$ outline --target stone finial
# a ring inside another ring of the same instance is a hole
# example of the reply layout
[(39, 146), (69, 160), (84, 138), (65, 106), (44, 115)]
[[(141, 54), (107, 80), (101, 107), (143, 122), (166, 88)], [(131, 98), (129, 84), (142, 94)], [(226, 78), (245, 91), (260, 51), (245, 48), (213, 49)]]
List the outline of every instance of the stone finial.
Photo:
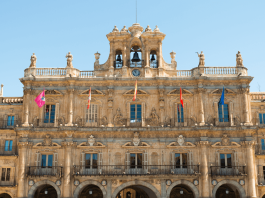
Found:
[(173, 50), (170, 54), (171, 58), (171, 62), (175, 61), (175, 58), (176, 54)]
[(146, 29), (145, 28), (145, 32), (152, 32), (152, 30), (149, 25), (148, 25)]
[(244, 67), (243, 62), (243, 61), (240, 51), (238, 51), (238, 53), (236, 55), (236, 66), (239, 67)]
[(121, 32), (128, 32), (128, 30), (125, 25), (121, 30)]
[(3, 89), (4, 85), (2, 84), (1, 84), (0, 97), (3, 97)]
[(73, 68), (72, 62), (73, 58), (73, 56), (69, 51), (67, 55), (66, 54), (67, 62), (67, 68)]
[(119, 31), (116, 25), (115, 24), (113, 31), (111, 32), (119, 32)]
[(160, 32), (160, 31), (157, 25), (156, 24), (156, 29), (155, 27), (154, 32)]
[(198, 66), (200, 67), (205, 66), (205, 57), (203, 53), (203, 52), (202, 50), (200, 55), (197, 51), (197, 53), (199, 58), (199, 65)]
[(33, 55), (31, 57), (30, 62), (31, 60), (30, 68), (35, 68), (36, 66), (37, 57), (36, 56), (34, 52)]

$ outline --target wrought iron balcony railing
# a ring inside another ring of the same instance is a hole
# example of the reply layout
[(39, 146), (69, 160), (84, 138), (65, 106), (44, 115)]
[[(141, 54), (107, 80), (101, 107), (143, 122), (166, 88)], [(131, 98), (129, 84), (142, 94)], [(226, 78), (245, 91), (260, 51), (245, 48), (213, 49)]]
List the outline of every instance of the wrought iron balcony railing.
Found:
[(1, 146), (0, 149), (0, 156), (11, 156), (18, 155), (17, 148), (17, 146), (10, 146), (12, 147), (8, 146)]
[(62, 177), (63, 175), (63, 167), (59, 166), (48, 166), (44, 167), (40, 166), (30, 166), (28, 167), (27, 168), (27, 176), (51, 176)]
[(116, 165), (95, 165), (89, 166), (75, 165), (73, 174), (77, 176), (82, 176), (103, 175), (163, 175), (167, 174), (176, 175), (196, 175), (200, 173), (199, 170), (199, 165), (176, 166), (170, 165)]
[(9, 187), (17, 185), (15, 183), (15, 178), (16, 177), (12, 176), (6, 174), (2, 174), (0, 180), (0, 186), (4, 187), (6, 187), (4, 186)]
[(246, 167), (244, 166), (212, 166), (210, 167), (211, 171), (211, 175), (214, 176), (245, 176), (246, 174)]
[(18, 126), (21, 126), (21, 120), (0, 120), (0, 129), (12, 129)]

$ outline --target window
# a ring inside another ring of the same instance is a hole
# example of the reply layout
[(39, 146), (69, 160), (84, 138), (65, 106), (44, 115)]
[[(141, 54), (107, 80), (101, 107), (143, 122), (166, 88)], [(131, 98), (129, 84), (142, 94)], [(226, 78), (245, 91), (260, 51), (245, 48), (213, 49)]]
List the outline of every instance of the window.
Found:
[(52, 166), (53, 159), (53, 155), (42, 155), (41, 167), (44, 168), (48, 167), (49, 168), (53, 167)]
[(141, 104), (132, 104), (131, 106), (130, 113), (131, 111), (130, 121), (131, 123), (140, 122), (141, 122), (142, 119), (141, 114), (142, 116), (142, 111)]
[(1, 182), (2, 181), (10, 181), (10, 176), (11, 168), (2, 168)]
[(85, 154), (85, 167), (86, 169), (97, 168), (98, 160), (98, 155), (96, 154)]
[(142, 158), (143, 160), (142, 155), (142, 153), (130, 153), (130, 168), (134, 169), (135, 168), (142, 168)]
[(220, 154), (220, 162), (221, 168), (232, 168), (232, 159), (231, 154)]
[(86, 109), (86, 122), (89, 123), (97, 123), (98, 115), (98, 111), (97, 109), (98, 105), (92, 104), (91, 105), (89, 109)]
[(46, 105), (45, 110), (44, 123), (54, 123), (55, 117), (55, 105)]
[(179, 122), (183, 123), (184, 121), (184, 115), (183, 108), (182, 104), (177, 104), (177, 108), (178, 122), (181, 123)]
[(259, 116), (260, 124), (265, 124), (265, 112), (264, 114), (260, 113)]
[(5, 147), (4, 151), (12, 151), (13, 140), (6, 140), (5, 143)]
[(223, 104), (225, 105), (218, 104), (218, 108), (219, 122), (229, 122), (229, 115), (228, 104)]
[(261, 139), (262, 150), (265, 150), (265, 143), (264, 139)]
[(175, 162), (176, 168), (187, 168), (187, 153), (175, 153)]
[(15, 116), (8, 116), (7, 125), (8, 126), (14, 126), (14, 120)]
[(263, 166), (263, 175), (265, 181), (265, 166)]

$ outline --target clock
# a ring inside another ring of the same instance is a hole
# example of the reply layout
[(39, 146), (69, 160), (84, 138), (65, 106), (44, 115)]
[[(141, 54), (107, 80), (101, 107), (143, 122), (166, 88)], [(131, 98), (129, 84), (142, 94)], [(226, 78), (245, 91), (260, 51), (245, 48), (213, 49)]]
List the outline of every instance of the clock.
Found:
[(139, 77), (140, 75), (140, 70), (136, 69), (132, 70), (132, 75), (136, 77)]

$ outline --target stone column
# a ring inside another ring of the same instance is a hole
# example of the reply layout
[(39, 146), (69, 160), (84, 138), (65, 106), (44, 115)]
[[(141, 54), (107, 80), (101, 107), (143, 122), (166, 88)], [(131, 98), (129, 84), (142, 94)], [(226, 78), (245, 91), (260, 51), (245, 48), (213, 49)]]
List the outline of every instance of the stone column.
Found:
[(61, 143), (64, 148), (64, 160), (63, 173), (64, 171), (63, 180), (63, 187), (62, 194), (64, 198), (68, 198), (72, 197), (72, 194), (71, 176), (72, 158), (71, 160), (72, 154), (72, 148), (74, 144), (71, 137), (70, 138), (66, 138), (66, 141)]
[(199, 125), (201, 126), (205, 125), (204, 115), (204, 111), (203, 98), (203, 94), (204, 90), (203, 88), (199, 88), (198, 90), (199, 96), (198, 100), (199, 98)]
[(126, 42), (123, 42), (123, 54), (122, 52), (123, 58), (123, 66), (126, 66), (127, 64), (127, 51)]
[(107, 181), (107, 194), (106, 198), (111, 198), (112, 192), (112, 181), (113, 180), (109, 179)]
[(114, 42), (112, 41), (110, 41), (110, 66), (112, 66), (113, 68), (114, 64), (113, 66), (114, 62), (114, 56), (113, 49), (114, 47), (113, 46)]
[(158, 44), (159, 48), (158, 49), (158, 54), (159, 54), (158, 58), (157, 62), (158, 60), (158, 64), (159, 68), (163, 68), (162, 61), (163, 61), (162, 50), (162, 41), (159, 41)]
[(250, 122), (249, 117), (248, 102), (248, 97), (249, 89), (247, 88), (243, 88), (241, 89), (243, 96), (243, 107), (244, 121), (245, 125), (248, 125)]
[(25, 117), (24, 119), (24, 123), (21, 125), (24, 127), (28, 127), (29, 125), (29, 105), (30, 99), (29, 99), (30, 97), (29, 96), (31, 89), (25, 89), (24, 92), (24, 97), (23, 102), (24, 100), (23, 104), (25, 104), (24, 109), (25, 107), (24, 112), (24, 117)]
[[(211, 144), (207, 141), (200, 141), (199, 144), (201, 148), (201, 157), (200, 167), (201, 179), (200, 184), (201, 182), (202, 188), (201, 197), (204, 198), (209, 198), (210, 196), (209, 173), (208, 161), (207, 156), (209, 155), (207, 151), (207, 147)], [(205, 138), (200, 138), (203, 139)]]
[(112, 127), (114, 126), (113, 123), (113, 99), (112, 97), (113, 93), (113, 89), (108, 89), (109, 94), (108, 103), (108, 111), (107, 109), (108, 113), (108, 127)]
[(255, 141), (251, 140), (253, 141), (245, 141), (244, 144), (246, 147), (246, 156), (247, 166), (247, 170), (248, 186), (247, 184), (248, 190), (248, 195), (246, 195), (250, 198), (255, 198), (257, 197), (256, 188), (256, 172), (255, 155)]
[(68, 91), (70, 95), (69, 100), (70, 100), (69, 103), (69, 119), (68, 124), (65, 125), (68, 126), (73, 126), (73, 94), (74, 90), (72, 89), (68, 90)]
[(146, 48), (145, 55), (146, 53), (146, 66), (144, 67), (150, 67), (149, 59), (150, 57), (150, 49)]
[(26, 188), (25, 184), (26, 176), (26, 169), (27, 155), (27, 151), (28, 145), (27, 138), (25, 138), (25, 142), (18, 142), (18, 148), (19, 158), (18, 175), (18, 186), (17, 197), (19, 198), (26, 197), (26, 193), (25, 188)]

